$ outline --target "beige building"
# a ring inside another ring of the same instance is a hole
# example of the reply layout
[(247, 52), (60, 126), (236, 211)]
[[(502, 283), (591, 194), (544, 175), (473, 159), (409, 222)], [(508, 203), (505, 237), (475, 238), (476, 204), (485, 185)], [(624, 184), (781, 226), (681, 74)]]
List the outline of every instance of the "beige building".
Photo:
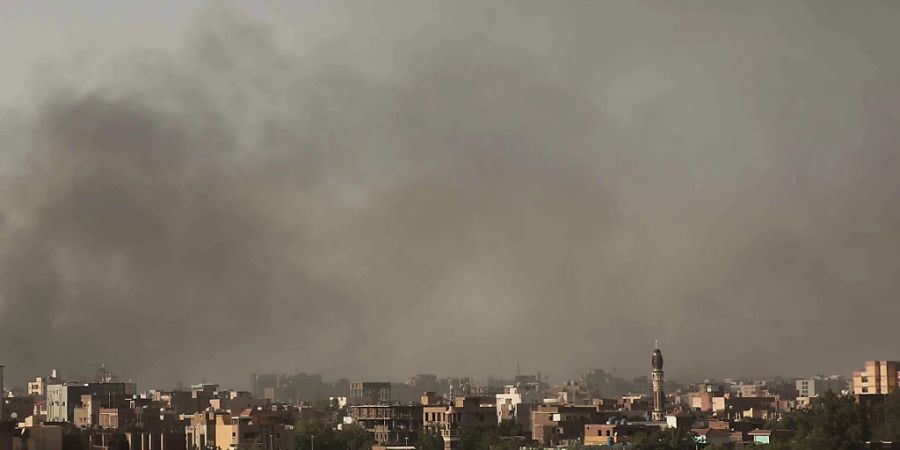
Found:
[(879, 394), (886, 395), (895, 391), (898, 386), (898, 379), (900, 379), (900, 362), (894, 361), (867, 361), (865, 364), (865, 370), (860, 372), (854, 372), (853, 377), (853, 391), (855, 395), (864, 395)]
[(586, 446), (605, 446), (619, 444), (627, 444), (633, 441), (634, 436), (640, 433), (650, 433), (661, 429), (660, 425), (632, 424), (584, 424), (584, 437), (583, 444)]
[(44, 396), (46, 393), (46, 387), (51, 384), (59, 384), (61, 380), (58, 375), (56, 370), (54, 368), (49, 377), (37, 377), (33, 380), (27, 383), (27, 394), (33, 396)]

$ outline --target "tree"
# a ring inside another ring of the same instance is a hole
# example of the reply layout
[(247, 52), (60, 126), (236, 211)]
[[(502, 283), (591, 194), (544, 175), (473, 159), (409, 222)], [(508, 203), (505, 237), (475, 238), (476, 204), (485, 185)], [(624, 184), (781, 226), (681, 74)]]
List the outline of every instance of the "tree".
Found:
[(337, 439), (340, 449), (359, 450), (366, 450), (370, 448), (374, 440), (372, 435), (367, 430), (355, 425), (344, 425), (342, 429), (337, 434)]
[(440, 434), (431, 426), (420, 431), (418, 437), (418, 450), (443, 450), (444, 446), (443, 440)]
[(796, 429), (797, 433), (790, 443), (789, 448), (800, 450), (851, 450), (855, 448), (869, 436), (868, 427), (862, 409), (851, 396), (838, 396), (832, 392), (826, 392), (806, 410), (786, 416), (779, 424), (779, 428)]
[(873, 435), (876, 439), (880, 440), (896, 442), (900, 441), (900, 390), (897, 390), (886, 397), (883, 405), (876, 407), (873, 416), (877, 417), (879, 421), (873, 428)]
[(320, 450), (347, 450), (338, 443), (337, 434), (332, 428), (330, 424), (325, 421), (314, 419), (299, 419), (295, 425), (295, 434), (296, 450), (313, 450), (313, 448)]
[(637, 435), (633, 443), (634, 450), (683, 450), (695, 448), (694, 442), (689, 432), (685, 430), (676, 428), (667, 428), (663, 430), (648, 433), (641, 433)]
[(514, 420), (504, 420), (499, 424), (498, 429), (498, 436), (519, 436), (521, 431), (518, 423)]

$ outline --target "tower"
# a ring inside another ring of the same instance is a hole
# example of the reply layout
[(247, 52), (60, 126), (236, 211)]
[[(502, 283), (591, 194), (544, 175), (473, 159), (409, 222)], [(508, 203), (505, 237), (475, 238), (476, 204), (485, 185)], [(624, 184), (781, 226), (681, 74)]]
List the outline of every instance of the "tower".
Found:
[(441, 432), (442, 438), (444, 442), (444, 450), (459, 450), (461, 437), (460, 433), (459, 424), (461, 414), (457, 412), (454, 404), (453, 387), (451, 384), (449, 395), (449, 406), (446, 413), (446, 419), (444, 422)]
[(658, 341), (656, 347), (651, 356), (651, 374), (653, 397), (653, 408), (651, 416), (651, 420), (656, 421), (663, 421), (665, 413), (665, 403), (663, 361), (662, 353), (658, 347)]

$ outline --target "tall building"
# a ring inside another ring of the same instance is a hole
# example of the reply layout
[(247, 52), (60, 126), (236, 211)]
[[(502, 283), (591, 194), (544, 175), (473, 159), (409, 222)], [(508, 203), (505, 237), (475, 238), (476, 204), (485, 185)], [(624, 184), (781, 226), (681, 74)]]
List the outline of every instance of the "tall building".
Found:
[(863, 372), (854, 372), (853, 377), (853, 391), (855, 395), (866, 395), (877, 394), (886, 395), (896, 391), (900, 382), (900, 362), (896, 361), (867, 361)]
[(656, 421), (661, 421), (665, 420), (665, 399), (664, 386), (663, 357), (661, 351), (658, 347), (653, 351), (651, 358), (651, 373), (653, 397), (653, 409), (651, 415), (651, 420)]
[(278, 382), (278, 376), (274, 374), (251, 374), (251, 391), (254, 397), (258, 399), (265, 399), (272, 402), (276, 401)]
[(385, 404), (391, 402), (391, 383), (387, 382), (352, 382), (350, 385), (350, 400), (351, 404), (357, 405), (361, 404), (366, 405)]

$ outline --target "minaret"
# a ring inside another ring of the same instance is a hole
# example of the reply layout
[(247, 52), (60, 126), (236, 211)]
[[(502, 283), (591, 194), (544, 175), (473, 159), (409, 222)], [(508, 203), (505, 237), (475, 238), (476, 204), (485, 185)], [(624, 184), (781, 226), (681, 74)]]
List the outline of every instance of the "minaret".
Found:
[(460, 414), (457, 413), (454, 405), (453, 388), (451, 384), (449, 395), (449, 406), (446, 412), (446, 417), (441, 433), (444, 443), (444, 450), (456, 450), (460, 449), (460, 435), (459, 424)]
[(651, 416), (651, 421), (663, 421), (665, 418), (665, 399), (664, 386), (663, 357), (656, 341), (656, 349), (652, 352), (651, 363), (652, 370), (651, 375), (653, 395), (653, 408)]

